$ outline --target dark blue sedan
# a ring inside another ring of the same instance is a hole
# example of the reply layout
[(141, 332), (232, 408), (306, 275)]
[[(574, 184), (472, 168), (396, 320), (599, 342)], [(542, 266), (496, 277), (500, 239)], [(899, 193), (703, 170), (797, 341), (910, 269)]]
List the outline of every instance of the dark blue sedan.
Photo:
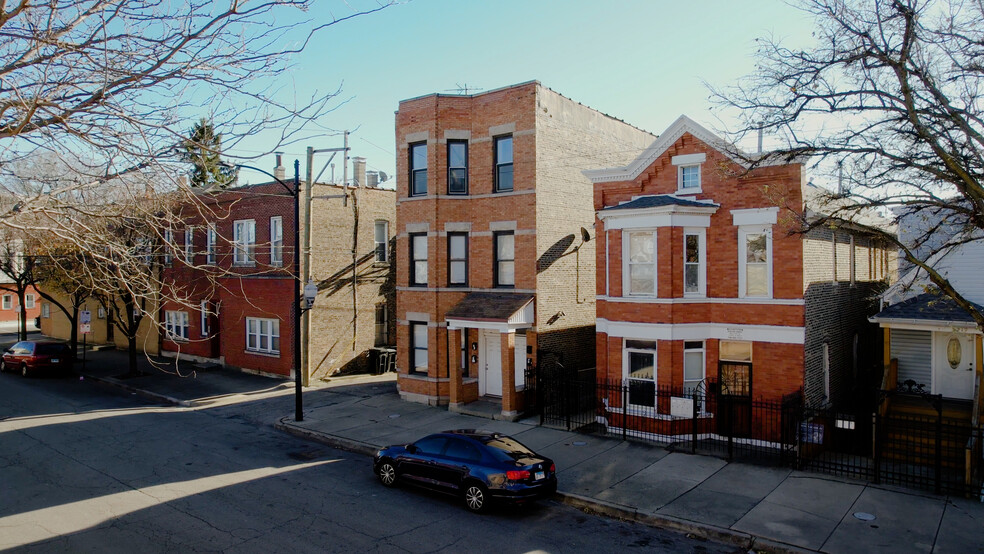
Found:
[(374, 458), (374, 472), (384, 486), (392, 487), (398, 483), (409, 483), (441, 492), (459, 495), (468, 509), (477, 512), (486, 511), (491, 501), (526, 502), (550, 496), (557, 490), (556, 465), (549, 459), (537, 454), (511, 437), (489, 431), (467, 430), (454, 430), (430, 435), (407, 445), (386, 447), (378, 451)]

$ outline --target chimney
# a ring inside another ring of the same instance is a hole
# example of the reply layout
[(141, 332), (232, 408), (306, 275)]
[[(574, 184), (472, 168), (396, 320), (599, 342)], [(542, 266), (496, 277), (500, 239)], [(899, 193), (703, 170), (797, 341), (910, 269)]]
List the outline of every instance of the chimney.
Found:
[(370, 188), (377, 188), (379, 180), (379, 175), (377, 171), (369, 171), (366, 175), (367, 181), (366, 185)]
[(354, 186), (358, 187), (362, 187), (366, 186), (366, 162), (364, 157), (353, 157), (352, 159)]
[(278, 179), (284, 180), (286, 174), (285, 169), (282, 163), (282, 158), (283, 152), (275, 152), (276, 160), (276, 165), (274, 169), (274, 176)]

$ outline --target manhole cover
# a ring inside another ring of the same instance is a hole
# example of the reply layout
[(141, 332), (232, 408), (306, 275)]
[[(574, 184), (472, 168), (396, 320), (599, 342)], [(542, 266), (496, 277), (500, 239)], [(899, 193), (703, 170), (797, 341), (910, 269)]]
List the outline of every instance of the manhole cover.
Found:
[(875, 520), (876, 516), (872, 514), (864, 512), (855, 512), (853, 515), (856, 519), (867, 522)]

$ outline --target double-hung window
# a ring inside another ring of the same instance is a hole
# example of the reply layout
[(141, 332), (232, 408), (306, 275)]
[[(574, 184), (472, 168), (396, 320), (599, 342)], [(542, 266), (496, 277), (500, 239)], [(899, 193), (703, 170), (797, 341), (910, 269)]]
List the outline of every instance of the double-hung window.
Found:
[(283, 229), (282, 216), (270, 217), (270, 264), (274, 266), (279, 266), (283, 265)]
[(186, 227), (184, 233), (184, 257), (186, 262), (190, 264), (194, 263), (194, 227)]
[(409, 235), (410, 243), (410, 256), (411, 260), (410, 269), (410, 286), (426, 286), (428, 283), (428, 266), (427, 237), (426, 233), (415, 233)]
[(468, 194), (468, 145), (467, 141), (459, 140), (449, 140), (447, 144), (448, 154), (448, 194)]
[(739, 228), (739, 297), (762, 298), (772, 298), (772, 263), (771, 258), (772, 244), (771, 231), (769, 227), (750, 226)]
[(701, 164), (706, 161), (706, 154), (701, 153), (672, 156), (671, 163), (677, 167), (677, 194), (693, 194), (701, 192)]
[[(698, 390), (699, 386), (705, 377), (705, 350), (703, 341), (684, 341), (684, 378), (683, 382), (684, 394), (689, 396)], [(700, 396), (706, 396), (706, 389), (700, 391)], [(697, 408), (702, 411), (702, 405)], [(698, 402), (703, 399), (697, 398)]]
[(410, 331), (412, 343), (412, 348), (410, 352), (410, 373), (427, 373), (428, 361), (428, 330), (427, 323), (417, 322), (410, 322)]
[(636, 340), (626, 339), (624, 345), (624, 355), (625, 373), (628, 389), (628, 408), (635, 408), (656, 409), (656, 351), (657, 345), (656, 341)]
[(374, 224), (374, 239), (375, 261), (378, 263), (388, 263), (388, 221), (382, 220), (377, 220)]
[(246, 350), (248, 351), (272, 354), (279, 354), (280, 339), (278, 319), (271, 319), (246, 317)]
[(494, 177), (495, 192), (513, 191), (513, 139), (511, 135), (494, 138), (494, 166), (495, 170)]
[(204, 300), (200, 302), (200, 333), (201, 337), (209, 337), (209, 302)]
[(174, 246), (173, 242), (173, 233), (171, 229), (165, 229), (164, 232), (164, 257), (163, 257), (165, 265), (171, 265), (173, 257), (172, 254), (172, 250)]
[(684, 233), (684, 296), (697, 297), (702, 297), (706, 295), (706, 235), (704, 229), (686, 229)]
[(206, 264), (216, 264), (216, 245), (217, 233), (214, 224), (209, 224), (207, 228), (206, 237)]
[(449, 286), (467, 286), (468, 280), (468, 234), (456, 232), (448, 234), (448, 280)]
[(656, 296), (656, 252), (655, 247), (656, 231), (632, 231), (625, 234), (623, 259), (626, 260), (624, 275), (625, 288), (629, 296)]
[(234, 241), (234, 264), (239, 265), (254, 265), (255, 256), (255, 220), (237, 220), (234, 223), (233, 243)]
[(427, 195), (427, 146), (426, 142), (411, 144), (409, 148), (410, 180), (410, 196)]
[(43, 302), (41, 305), (41, 317), (44, 318), (50, 318), (50, 304), (47, 302)]
[(515, 286), (515, 234), (511, 231), (493, 232), (494, 264), (493, 286), (497, 287), (511, 287)]
[(388, 320), (388, 311), (386, 303), (380, 303), (375, 306), (375, 345), (378, 346), (389, 345)]
[(165, 311), (165, 328), (168, 339), (174, 341), (187, 341), (189, 338), (189, 324), (188, 313), (183, 311)]
[(2, 296), (2, 310), (11, 310), (13, 306), (12, 303), (12, 295), (6, 294)]
[(31, 309), (35, 308), (35, 295), (31, 293), (25, 293), (25, 309)]

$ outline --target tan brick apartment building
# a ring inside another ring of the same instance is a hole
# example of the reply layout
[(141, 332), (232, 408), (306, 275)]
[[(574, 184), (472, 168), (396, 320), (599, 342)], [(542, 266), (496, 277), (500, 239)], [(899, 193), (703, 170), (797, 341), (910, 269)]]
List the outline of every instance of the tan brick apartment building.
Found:
[(628, 398), (613, 398), (605, 407), (608, 424), (621, 428), (627, 415), (629, 428), (651, 428), (655, 419), (668, 426), (667, 433), (685, 432), (668, 428), (694, 412), (673, 399), (696, 389), (712, 394), (718, 391), (740, 397), (772, 400), (805, 389), (808, 403), (823, 404), (850, 393), (860, 364), (858, 344), (877, 339), (877, 331), (866, 321), (877, 293), (890, 276), (888, 249), (850, 226), (791, 235), (799, 226), (795, 212), (809, 211), (810, 189), (801, 162), (764, 166), (748, 171), (727, 153), (720, 139), (690, 119), (682, 116), (627, 166), (584, 172), (594, 181), (597, 216), (597, 378), (629, 384)]
[(581, 173), (583, 169), (625, 163), (655, 138), (650, 134), (584, 106), (533, 81), (473, 95), (429, 95), (402, 101), (396, 114), (397, 170), (397, 317), (398, 385), (403, 399), (458, 408), (481, 397), (501, 400), (503, 417), (515, 417), (521, 409), (524, 368), (546, 354), (571, 369), (594, 366), (594, 249), (592, 185)]

